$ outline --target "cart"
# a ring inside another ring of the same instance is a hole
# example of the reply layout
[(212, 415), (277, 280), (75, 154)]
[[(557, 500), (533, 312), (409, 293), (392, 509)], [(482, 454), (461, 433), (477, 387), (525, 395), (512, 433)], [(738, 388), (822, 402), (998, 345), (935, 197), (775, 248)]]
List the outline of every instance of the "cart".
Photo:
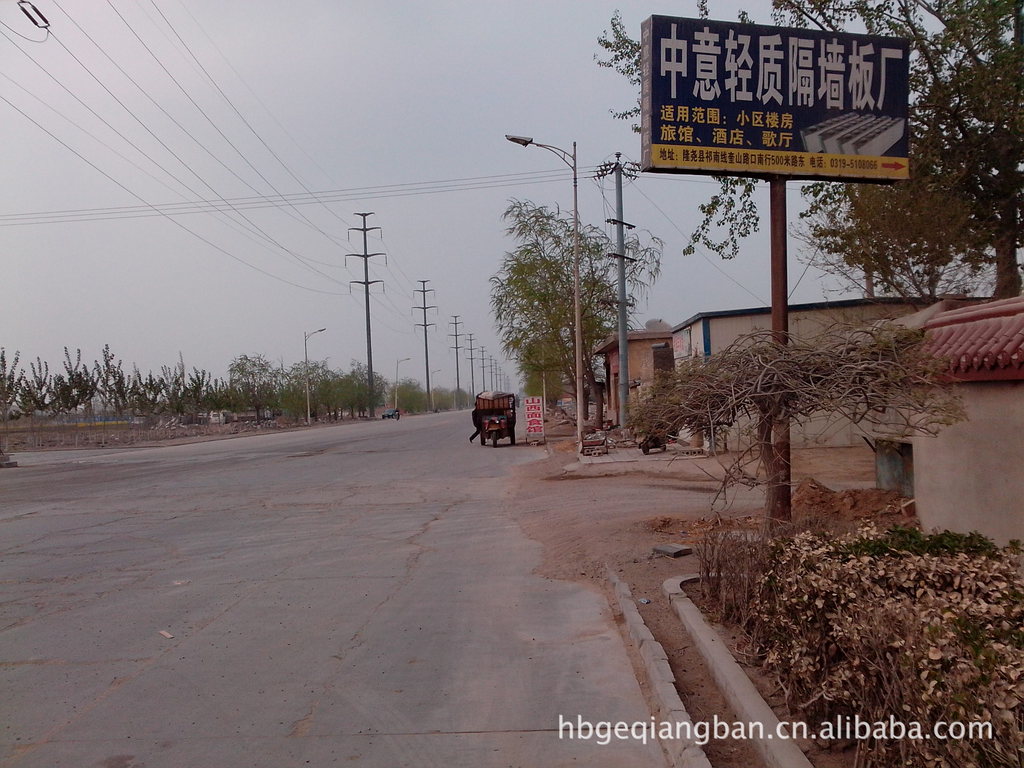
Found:
[(489, 438), (493, 447), (497, 446), (499, 440), (508, 437), (512, 446), (516, 443), (515, 427), (516, 421), (516, 396), (510, 393), (491, 391), (487, 391), (477, 394), (473, 418), (474, 425), (479, 432), (480, 444), (485, 446)]

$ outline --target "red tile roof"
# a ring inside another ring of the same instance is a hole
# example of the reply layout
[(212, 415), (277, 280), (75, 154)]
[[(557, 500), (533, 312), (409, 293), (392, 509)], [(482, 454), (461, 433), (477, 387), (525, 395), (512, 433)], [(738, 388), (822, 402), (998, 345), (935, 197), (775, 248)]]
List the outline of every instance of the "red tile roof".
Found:
[(941, 312), (924, 325), (929, 350), (938, 357), (949, 358), (953, 379), (968, 381), (1007, 380), (1024, 380), (1024, 296)]

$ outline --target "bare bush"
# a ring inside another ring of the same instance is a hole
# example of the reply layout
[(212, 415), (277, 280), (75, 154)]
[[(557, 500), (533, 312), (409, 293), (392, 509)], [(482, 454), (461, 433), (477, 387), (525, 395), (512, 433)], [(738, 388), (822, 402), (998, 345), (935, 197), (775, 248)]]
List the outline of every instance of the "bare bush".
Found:
[[(689, 432), (713, 434), (749, 421), (756, 425), (757, 436), (750, 450), (740, 453), (727, 470), (723, 490), (734, 483), (768, 485), (769, 493), (783, 481), (782, 464), (772, 440), (784, 425), (804, 422), (822, 413), (845, 417), (855, 424), (885, 423), (888, 430), (898, 426), (904, 431), (933, 434), (964, 417), (957, 393), (940, 383), (948, 362), (936, 359), (922, 349), (923, 332), (885, 322), (868, 327), (836, 328), (816, 336), (779, 344), (769, 331), (745, 335), (724, 350), (706, 359), (694, 358), (683, 362), (672, 372), (663, 376), (633, 410), (632, 423), (639, 433)], [(760, 476), (746, 469), (756, 459), (764, 470)]]
[[(858, 742), (858, 764), (883, 768), (908, 765), (949, 766), (1020, 766), (1024, 737), (1024, 586), (1017, 549), (1000, 550), (980, 535), (937, 534), (930, 537), (910, 529), (893, 529), (883, 534), (870, 527), (838, 537), (808, 533), (775, 544), (771, 551), (772, 564), (761, 577), (745, 621), (766, 667), (780, 676), (791, 709), (817, 721), (854, 716), (873, 722), (895, 719), (924, 724), (923, 738), (908, 740), (877, 739)], [(994, 737), (941, 740), (931, 737), (930, 726), (939, 722), (991, 722)]]

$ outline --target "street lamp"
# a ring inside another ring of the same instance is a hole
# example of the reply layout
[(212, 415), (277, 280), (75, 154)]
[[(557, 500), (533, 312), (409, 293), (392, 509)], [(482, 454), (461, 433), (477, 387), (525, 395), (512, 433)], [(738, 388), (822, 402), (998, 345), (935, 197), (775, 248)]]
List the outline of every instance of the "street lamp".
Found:
[(584, 415), (581, 411), (583, 376), (582, 317), (580, 294), (580, 227), (578, 207), (578, 185), (577, 144), (573, 141), (571, 153), (555, 146), (539, 143), (528, 137), (506, 135), (507, 140), (525, 147), (533, 145), (550, 151), (571, 168), (573, 176), (573, 212), (574, 226), (573, 249), (573, 285), (575, 340), (575, 380), (576, 402), (576, 425), (577, 451), (582, 449)]
[(324, 332), (327, 328), (322, 328), (312, 332), (304, 332), (304, 360), (305, 384), (306, 406), (306, 422), (307, 426), (311, 426), (310, 401), (309, 374), (308, 361), (308, 339), (312, 336), (319, 333)]
[(399, 373), (399, 363), (407, 361), (412, 359), (408, 357), (396, 360), (395, 386), (394, 407), (395, 411), (399, 410), (398, 409), (398, 399), (399, 381), (398, 377)]

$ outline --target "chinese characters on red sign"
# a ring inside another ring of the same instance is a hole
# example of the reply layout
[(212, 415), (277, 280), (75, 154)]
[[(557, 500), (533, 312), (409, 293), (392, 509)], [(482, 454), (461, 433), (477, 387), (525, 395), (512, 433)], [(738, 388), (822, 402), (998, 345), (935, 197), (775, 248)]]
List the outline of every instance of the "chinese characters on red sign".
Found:
[(544, 442), (543, 409), (542, 397), (526, 397), (524, 400), (524, 406), (526, 422), (526, 433), (528, 442)]

